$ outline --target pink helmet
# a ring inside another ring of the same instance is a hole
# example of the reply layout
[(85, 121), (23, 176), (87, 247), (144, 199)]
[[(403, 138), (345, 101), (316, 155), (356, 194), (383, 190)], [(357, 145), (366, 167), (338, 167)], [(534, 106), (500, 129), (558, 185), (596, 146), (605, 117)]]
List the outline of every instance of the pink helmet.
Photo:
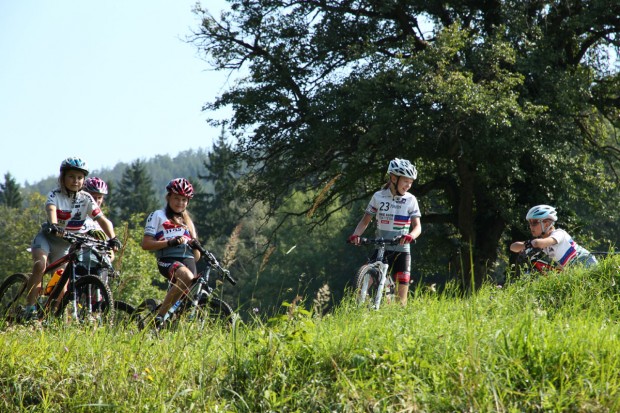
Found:
[(106, 183), (101, 179), (97, 177), (92, 177), (85, 180), (83, 189), (88, 192), (106, 195), (108, 194), (108, 187)]
[(177, 178), (170, 181), (166, 187), (167, 193), (174, 193), (179, 195), (184, 196), (190, 199), (194, 196), (194, 192), (193, 187), (187, 179), (183, 178)]

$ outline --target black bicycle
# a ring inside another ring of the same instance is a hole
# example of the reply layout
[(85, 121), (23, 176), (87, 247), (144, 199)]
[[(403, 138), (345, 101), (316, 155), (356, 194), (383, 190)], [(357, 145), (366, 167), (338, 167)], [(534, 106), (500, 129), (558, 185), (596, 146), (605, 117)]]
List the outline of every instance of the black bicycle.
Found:
[[(44, 274), (54, 275), (41, 292), (36, 302), (37, 308), (37, 318), (41, 320), (50, 314), (57, 317), (66, 316), (67, 321), (107, 324), (112, 321), (114, 313), (114, 301), (107, 280), (117, 275), (109, 259), (110, 247), (104, 241), (84, 235), (65, 232), (60, 236), (71, 244), (67, 254), (46, 266)], [(26, 289), (31, 273), (15, 273), (4, 280), (0, 287), (0, 318), (7, 324), (19, 323), (26, 303), (27, 293)], [(96, 274), (92, 263), (94, 257), (101, 263)]]
[[(227, 280), (230, 284), (235, 285), (236, 281), (230, 274), (228, 270), (222, 267), (214, 255), (196, 243), (194, 247), (201, 252), (201, 260), (205, 267), (200, 271), (189, 289), (171, 308), (167, 313), (165, 319), (165, 326), (172, 328), (176, 327), (181, 320), (186, 320), (202, 326), (213, 323), (222, 323), (226, 325), (231, 325), (237, 317), (230, 305), (216, 296), (216, 289), (209, 284), (211, 272), (215, 271), (223, 280)], [(125, 323), (137, 325), (141, 329), (153, 325), (154, 319), (158, 312), (161, 302), (155, 299), (150, 298), (145, 300), (136, 307), (123, 303), (127, 307), (123, 308), (117, 307), (117, 313), (123, 312), (125, 315), (117, 314), (117, 320), (123, 319)], [(176, 288), (173, 284), (169, 283), (169, 288)]]

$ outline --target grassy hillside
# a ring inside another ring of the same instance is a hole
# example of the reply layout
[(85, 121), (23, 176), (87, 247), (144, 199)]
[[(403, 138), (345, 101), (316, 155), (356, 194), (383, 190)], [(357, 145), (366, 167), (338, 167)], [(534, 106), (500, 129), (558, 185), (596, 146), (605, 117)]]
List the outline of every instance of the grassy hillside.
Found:
[(620, 336), (618, 303), (620, 259), (612, 257), (590, 272), (578, 270), (532, 279), (524, 278), (501, 289), (488, 285), (473, 297), (459, 298), (447, 291), (440, 296), (431, 291), (418, 291), (405, 309), (394, 303), (377, 311), (362, 310), (347, 301), (331, 314), (319, 319), (295, 304), (284, 304), (281, 315), (269, 321), (240, 324), (230, 331), (221, 328), (200, 332), (188, 325), (176, 331), (137, 333), (119, 328), (31, 327), (2, 328), (0, 335), (0, 411), (17, 411), (206, 412), (441, 412), (464, 411), (487, 412), (548, 411), (555, 412), (620, 411)]

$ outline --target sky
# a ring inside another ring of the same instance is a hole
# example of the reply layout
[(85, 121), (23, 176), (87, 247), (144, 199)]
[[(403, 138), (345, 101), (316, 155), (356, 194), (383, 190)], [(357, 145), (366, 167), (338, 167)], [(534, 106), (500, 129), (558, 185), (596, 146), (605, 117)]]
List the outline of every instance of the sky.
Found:
[[(227, 88), (227, 73), (212, 71), (194, 46), (183, 40), (199, 27), (199, 18), (191, 11), (197, 0), (109, 0), (102, 2), (83, 0), (0, 0), (0, 184), (8, 171), (20, 185), (57, 175), (62, 159), (73, 156), (83, 158), (93, 173), (103, 168), (110, 169), (118, 163), (168, 154), (173, 157), (181, 151), (211, 148), (220, 131), (208, 125), (205, 119), (215, 114), (202, 112), (202, 107)], [(227, 5), (226, 0), (202, 0), (202, 6), (217, 16)], [(230, 113), (222, 112), (214, 116), (225, 117)]]

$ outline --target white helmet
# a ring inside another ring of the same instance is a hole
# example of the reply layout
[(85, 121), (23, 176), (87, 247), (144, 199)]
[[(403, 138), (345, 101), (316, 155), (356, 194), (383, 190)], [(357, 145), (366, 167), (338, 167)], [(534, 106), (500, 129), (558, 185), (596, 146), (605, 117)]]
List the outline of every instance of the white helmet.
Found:
[(396, 176), (401, 176), (415, 180), (417, 177), (417, 171), (414, 165), (412, 165), (410, 161), (403, 159), (396, 158), (391, 160), (387, 172)]
[(526, 216), (526, 220), (535, 219), (543, 220), (546, 219), (550, 219), (557, 222), (557, 213), (555, 208), (551, 206), (547, 205), (538, 205), (531, 208), (528, 212)]

